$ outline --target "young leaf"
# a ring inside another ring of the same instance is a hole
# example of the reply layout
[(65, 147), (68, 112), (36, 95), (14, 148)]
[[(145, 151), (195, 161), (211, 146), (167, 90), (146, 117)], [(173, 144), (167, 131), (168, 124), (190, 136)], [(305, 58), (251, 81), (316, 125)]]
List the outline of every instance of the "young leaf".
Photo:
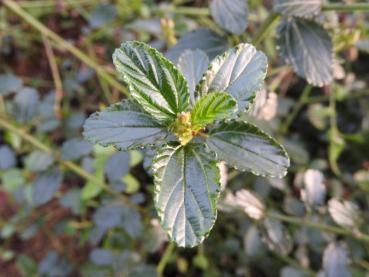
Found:
[(86, 121), (84, 125), (84, 137), (94, 143), (98, 143), (104, 146), (113, 145), (119, 149), (124, 150), (141, 147), (154, 144), (167, 136), (167, 134), (163, 127), (149, 115), (141, 110), (130, 101), (123, 101), (123, 102), (113, 105), (101, 112), (92, 114)]
[(319, 24), (313, 21), (309, 20), (293, 18), (289, 18), (282, 21), (278, 29), (279, 36), (278, 39), (278, 43), (281, 50), (281, 56), (287, 63), (291, 65), (296, 73), (300, 76), (306, 79), (308, 83), (317, 86), (323, 86), (329, 84), (333, 79), (333, 46), (331, 37), (325, 29)]
[(211, 63), (208, 70), (204, 75), (198, 87), (197, 96), (201, 96), (213, 91), (222, 91), (230, 93), (238, 102), (239, 111), (247, 110), (255, 97), (257, 91), (261, 89), (267, 70), (267, 57), (261, 52), (256, 50), (255, 47), (249, 44), (241, 44), (236, 47), (229, 50), (224, 54), (215, 58)]
[(187, 109), (189, 105), (189, 94), (187, 82), (183, 76), (176, 67), (156, 50), (143, 43), (137, 42), (127, 42), (122, 44), (120, 48), (115, 50), (113, 56), (113, 60), (117, 70), (123, 76), (124, 80), (128, 83), (132, 97), (153, 117), (159, 121), (169, 123), (175, 120), (177, 114)]
[(214, 224), (217, 214), (216, 205), (220, 189), (219, 180), (219, 170), (213, 158), (206, 152), (204, 145), (189, 144), (185, 146), (167, 146), (160, 151), (155, 158), (153, 164), (153, 170), (155, 178), (155, 205), (159, 215), (163, 227), (168, 233), (171, 239), (175, 241), (179, 246), (186, 247), (192, 247), (201, 243), (207, 235)]
[(190, 32), (186, 33), (183, 37), (178, 40), (177, 44), (167, 51), (166, 57), (175, 63), (176, 63), (183, 52), (188, 49), (193, 49), (191, 50), (199, 49), (203, 51), (212, 59), (216, 56), (224, 52), (228, 47), (227, 38), (219, 35), (210, 29), (206, 28), (201, 28)]
[(197, 101), (191, 113), (191, 117), (192, 123), (194, 129), (200, 129), (204, 127), (208, 124), (212, 123), (216, 120), (223, 119), (227, 117), (235, 111), (237, 104), (234, 98), (227, 93), (223, 92), (214, 92), (203, 96)]
[(210, 4), (210, 11), (212, 16), (217, 24), (224, 29), (232, 33), (236, 34), (240, 34), (244, 32), (247, 26), (247, 14), (248, 16), (247, 0), (213, 0)]
[(217, 154), (217, 158), (240, 170), (250, 171), (256, 175), (282, 178), (287, 172), (289, 165), (289, 158), (284, 148), (280, 145), (272, 138), (255, 126), (245, 122), (233, 121), (220, 123), (217, 127), (210, 131), (206, 144)]
[(190, 100), (193, 106), (194, 102), (195, 104), (195, 99), (194, 94), (196, 86), (201, 79), (209, 64), (209, 59), (205, 52), (199, 49), (194, 50), (188, 50), (184, 51), (180, 57), (177, 65), (183, 74), (187, 81), (189, 86)]
[(318, 14), (321, 10), (323, 2), (322, 0), (307, 0), (309, 1), (303, 0), (274, 0), (273, 3), (273, 10), (278, 13), (280, 13), (285, 16), (292, 16), (310, 18)]

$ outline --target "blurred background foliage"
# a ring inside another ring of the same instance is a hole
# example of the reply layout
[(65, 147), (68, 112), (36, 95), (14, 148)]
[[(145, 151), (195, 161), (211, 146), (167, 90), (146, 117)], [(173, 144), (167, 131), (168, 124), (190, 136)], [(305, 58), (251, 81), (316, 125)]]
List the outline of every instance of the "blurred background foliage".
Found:
[[(368, 85), (369, 43), (368, 13), (357, 11), (328, 11), (319, 13), (316, 18), (331, 33), (335, 52), (333, 82), (320, 88), (311, 86), (280, 58), (276, 40), (278, 19), (272, 11), (272, 1), (248, 0), (248, 13), (229, 23), (229, 15), (209, 13), (209, 1), (201, 0), (156, 1), (152, 0), (43, 0), (23, 1), (3, 0), (0, 8), (0, 276), (268, 276), (368, 276), (369, 268), (369, 93)], [(193, 249), (181, 249), (168, 242), (157, 218), (152, 199), (153, 187), (149, 168), (152, 154), (139, 151), (119, 152), (112, 148), (101, 148), (86, 142), (81, 135), (82, 124), (89, 114), (127, 97), (127, 88), (117, 77), (111, 62), (112, 51), (127, 39), (144, 41), (163, 52), (175, 63), (185, 49), (203, 49), (210, 58), (241, 42), (252, 42), (269, 56), (269, 70), (264, 90), (259, 94), (254, 107), (245, 117), (277, 137), (286, 147), (292, 159), (292, 165), (287, 176), (281, 180), (263, 178), (228, 170), (223, 166), (224, 184), (218, 220), (208, 239), (200, 246)]]

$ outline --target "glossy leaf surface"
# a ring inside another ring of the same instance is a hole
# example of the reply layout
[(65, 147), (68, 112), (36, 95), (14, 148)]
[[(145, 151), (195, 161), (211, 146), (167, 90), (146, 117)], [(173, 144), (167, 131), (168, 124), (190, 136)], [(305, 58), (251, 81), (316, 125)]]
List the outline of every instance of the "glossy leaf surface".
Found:
[(215, 221), (217, 213), (216, 206), (220, 188), (219, 183), (219, 170), (212, 156), (204, 151), (204, 145), (189, 144), (186, 146), (168, 146), (159, 151), (154, 160), (153, 166), (155, 186), (155, 205), (163, 227), (169, 235), (179, 246), (186, 247), (192, 247), (197, 245), (202, 242), (209, 232)]
[(198, 96), (204, 95), (213, 91), (222, 91), (230, 93), (238, 102), (238, 107), (240, 111), (247, 110), (254, 99), (256, 94), (262, 87), (267, 70), (267, 58), (261, 51), (257, 51), (255, 47), (249, 44), (240, 44), (236, 47), (232, 48), (222, 55), (215, 58), (211, 63), (208, 69), (200, 83), (197, 92)]
[(319, 24), (313, 21), (302, 19), (294, 19), (290, 18), (282, 21), (279, 27), (279, 35), (278, 42), (280, 49), (280, 55), (286, 62), (288, 64), (292, 66), (297, 75), (306, 79), (308, 83), (320, 87), (329, 84), (333, 79), (333, 47), (332, 40), (328, 32)]
[(241, 170), (250, 171), (257, 175), (282, 178), (286, 173), (289, 166), (289, 157), (283, 148), (272, 138), (255, 126), (245, 122), (231, 121), (233, 122), (224, 122), (214, 129), (210, 131), (206, 144), (217, 154), (217, 158), (224, 161), (229, 165)]
[(167, 134), (163, 127), (149, 115), (141, 110), (130, 101), (124, 101), (121, 103), (113, 105), (103, 111), (92, 114), (86, 121), (84, 127), (84, 137), (94, 143), (98, 143), (104, 146), (113, 145), (118, 148), (124, 150), (145, 146), (153, 144), (166, 137)]
[(246, 0), (213, 0), (210, 4), (210, 11), (212, 16), (217, 24), (224, 29), (230, 32), (235, 34), (239, 34), (243, 33), (246, 29), (247, 25), (247, 19), (248, 11), (247, 4)]
[(120, 48), (116, 49), (113, 55), (113, 60), (117, 70), (122, 76), (124, 80), (129, 86), (131, 95), (142, 107), (146, 111), (153, 117), (159, 121), (164, 122), (172, 122), (175, 118), (177, 114), (187, 109), (189, 104), (189, 94), (187, 82), (183, 76), (179, 71), (171, 62), (161, 55), (158, 51), (143, 43), (134, 41), (123, 43)]

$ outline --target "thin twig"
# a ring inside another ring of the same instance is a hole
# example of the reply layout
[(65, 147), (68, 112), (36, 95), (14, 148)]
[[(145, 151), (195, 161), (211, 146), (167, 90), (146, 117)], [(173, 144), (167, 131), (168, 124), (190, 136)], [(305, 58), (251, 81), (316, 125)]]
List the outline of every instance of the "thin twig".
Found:
[(340, 227), (333, 226), (327, 225), (321, 223), (308, 221), (302, 218), (297, 217), (293, 217), (281, 214), (273, 213), (269, 213), (265, 216), (267, 217), (296, 225), (303, 226), (315, 229), (318, 229), (325, 232), (332, 233), (337, 235), (348, 236), (360, 241), (364, 242), (369, 243), (369, 235), (361, 233), (362, 232), (351, 230), (353, 229), (344, 229)]
[(42, 37), (49, 63), (51, 70), (52, 76), (54, 81), (55, 89), (54, 111), (58, 119), (62, 119), (62, 114), (61, 103), (63, 98), (64, 92), (60, 74), (58, 68), (54, 53), (52, 48), (47, 37), (43, 34)]
[(58, 45), (68, 51), (76, 57), (92, 68), (110, 85), (118, 90), (124, 94), (128, 95), (128, 91), (127, 88), (117, 81), (113, 76), (108, 73), (104, 67), (93, 60), (80, 50), (70, 43), (48, 28), (35, 18), (19, 6), (15, 1), (11, 0), (3, 0), (4, 5), (15, 13), (44, 35), (50, 39)]
[(175, 249), (175, 244), (174, 242), (170, 242), (167, 246), (163, 255), (162, 256), (160, 261), (157, 267), (157, 272), (160, 277), (163, 276), (164, 271), (166, 266), (169, 261), (170, 258), (172, 254), (174, 249)]

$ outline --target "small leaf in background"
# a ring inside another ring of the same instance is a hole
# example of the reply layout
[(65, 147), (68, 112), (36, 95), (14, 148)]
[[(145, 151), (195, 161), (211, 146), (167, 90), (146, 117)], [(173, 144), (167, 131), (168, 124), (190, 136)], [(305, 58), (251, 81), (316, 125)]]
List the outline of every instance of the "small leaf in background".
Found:
[(328, 203), (328, 209), (330, 214), (336, 223), (344, 227), (351, 228), (356, 227), (360, 219), (359, 209), (357, 205), (352, 202), (348, 201), (340, 201), (337, 199), (331, 199)]
[(269, 121), (273, 119), (277, 114), (278, 108), (278, 96), (277, 94), (273, 92), (268, 92), (265, 88), (256, 94), (256, 95), (254, 104), (252, 105), (250, 109), (249, 114), (259, 120)]
[(251, 225), (248, 229), (244, 237), (244, 244), (245, 252), (248, 257), (254, 257), (261, 256), (266, 250), (264, 245), (262, 242), (260, 233), (258, 229), (255, 225)]
[(130, 101), (124, 101), (120, 103), (113, 105), (102, 111), (92, 114), (86, 121), (84, 127), (84, 137), (93, 143), (98, 143), (104, 146), (108, 146), (113, 145), (121, 150), (126, 150), (155, 144), (162, 141), (167, 136), (167, 132), (163, 128), (163, 126), (156, 121), (149, 115), (141, 110)]
[(54, 160), (53, 156), (49, 153), (37, 150), (35, 150), (29, 155), (25, 158), (25, 165), (28, 170), (36, 172), (43, 171), (53, 164)]
[(193, 106), (195, 102), (194, 92), (197, 85), (201, 79), (204, 73), (207, 69), (209, 64), (209, 59), (207, 55), (203, 50), (197, 49), (193, 50), (189, 49), (184, 51), (180, 56), (177, 65), (180, 71), (181, 71), (188, 83), (191, 102)]
[(331, 114), (331, 109), (328, 107), (323, 106), (323, 105), (319, 103), (317, 104), (309, 105), (307, 113), (309, 120), (313, 126), (320, 130), (324, 130), (326, 128), (328, 121), (329, 117)]
[(63, 207), (71, 209), (71, 210), (74, 214), (79, 215), (81, 212), (83, 205), (83, 204), (81, 200), (81, 190), (77, 188), (73, 189), (72, 189), (64, 193), (63, 195), (59, 200), (60, 203)]
[(75, 160), (87, 155), (92, 152), (93, 148), (91, 143), (81, 138), (73, 138), (64, 142), (61, 149), (61, 159), (64, 160)]
[(2, 184), (6, 191), (10, 192), (14, 192), (18, 190), (21, 186), (25, 185), (26, 182), (21, 171), (17, 169), (10, 169), (3, 174), (1, 180), (2, 180)]
[(270, 250), (285, 256), (288, 255), (291, 250), (293, 245), (291, 239), (289, 235), (286, 231), (283, 226), (279, 221), (272, 219), (266, 218), (263, 223), (264, 225), (264, 237)]
[(217, 159), (224, 161), (228, 165), (236, 168), (240, 170), (250, 171), (256, 175), (282, 178), (286, 175), (289, 164), (289, 158), (283, 147), (278, 144), (275, 140), (255, 126), (246, 122), (234, 121), (229, 122), (223, 122), (209, 132), (206, 142), (210, 149), (214, 151), (217, 155)]
[(35, 275), (36, 277), (37, 271), (37, 263), (31, 257), (24, 255), (19, 255), (16, 260), (16, 265), (17, 269), (21, 272), (22, 276), (33, 275)]
[(54, 109), (55, 97), (55, 93), (56, 92), (52, 91), (45, 96), (39, 104), (38, 107), (38, 114), (40, 122), (37, 126), (37, 130), (40, 132), (50, 132), (56, 129), (60, 124), (61, 123), (59, 119), (57, 119), (55, 113)]
[(111, 251), (104, 249), (103, 249), (98, 248), (91, 251), (89, 257), (90, 261), (97, 265), (111, 265), (113, 262), (113, 255)]
[(294, 16), (299, 17), (310, 18), (315, 16), (320, 13), (323, 4), (323, 0), (273, 0), (273, 10), (278, 13), (280, 13), (284, 16)]
[(39, 265), (38, 269), (39, 273), (48, 276), (68, 276), (73, 270), (73, 268), (69, 262), (64, 258), (60, 256), (57, 252), (53, 251), (49, 251), (47, 255), (42, 260)]
[(333, 47), (332, 40), (328, 32), (319, 24), (313, 21), (309, 20), (294, 18), (289, 18), (283, 20), (278, 29), (278, 42), (280, 49), (280, 54), (283, 60), (288, 64), (292, 66), (297, 75), (306, 79), (309, 84), (321, 87), (330, 83), (333, 81)]
[(19, 123), (27, 123), (31, 121), (34, 117), (38, 111), (39, 97), (37, 90), (34, 89), (29, 87), (25, 87), (18, 91), (14, 99), (14, 104), (13, 108), (11, 112), (15, 117)]
[(243, 33), (246, 29), (248, 22), (247, 18), (248, 14), (247, 0), (212, 0), (210, 4), (210, 11), (212, 16), (214, 20), (219, 26), (228, 31), (234, 34), (238, 35)]
[(155, 206), (161, 221), (162, 226), (167, 232), (170, 238), (176, 242), (180, 247), (194, 247), (203, 241), (214, 224), (216, 219), (217, 214), (216, 205), (220, 189), (219, 180), (220, 179), (218, 167), (213, 159), (213, 155), (206, 153), (203, 145), (189, 144), (185, 146), (172, 146), (168, 145), (159, 151), (153, 162), (153, 166), (155, 189)]
[(14, 151), (7, 145), (1, 145), (0, 148), (0, 170), (8, 169), (14, 167), (16, 164), (16, 157)]
[(305, 172), (304, 177), (304, 183), (305, 187), (301, 192), (301, 196), (306, 205), (312, 207), (316, 205), (320, 205), (324, 203), (324, 201), (326, 193), (326, 187), (324, 183), (325, 180), (323, 175), (320, 171), (316, 170), (310, 169)]
[(294, 267), (288, 266), (287, 267), (283, 267), (280, 273), (280, 277), (307, 277), (310, 275), (305, 272), (304, 271)]
[(264, 212), (265, 208), (262, 202), (248, 190), (243, 189), (236, 192), (234, 201), (237, 205), (241, 207), (250, 218), (254, 219), (259, 220), (264, 216)]
[(120, 225), (121, 221), (121, 211), (122, 207), (121, 206), (113, 205), (105, 205), (107, 206), (102, 206), (96, 210), (96, 211), (93, 216), (93, 220), (98, 227), (101, 227), (106, 229), (115, 227)]
[(338, 160), (344, 150), (346, 146), (346, 142), (345, 142), (344, 138), (337, 128), (333, 127), (331, 127), (328, 133), (329, 140), (328, 155), (328, 159), (332, 170), (336, 175), (340, 175), (341, 174), (338, 163)]
[(170, 60), (175, 63), (177, 63), (179, 58), (185, 50), (190, 49), (194, 50), (199, 49), (203, 51), (207, 54), (210, 59), (212, 59), (216, 56), (224, 52), (228, 47), (228, 42), (226, 38), (219, 35), (210, 29), (206, 28), (200, 28), (193, 31), (187, 33), (179, 39), (176, 45), (175, 45), (167, 51), (166, 56)]
[(191, 112), (191, 121), (193, 130), (197, 131), (203, 128), (207, 125), (213, 123), (217, 120), (225, 119), (231, 115), (236, 111), (237, 107), (237, 103), (235, 99), (227, 93), (221, 92), (213, 92), (203, 96), (197, 100)]
[(77, 112), (73, 114), (66, 120), (66, 127), (70, 130), (74, 130), (78, 131), (83, 125), (86, 119), (86, 117), (85, 113), (81, 112)]
[(120, 181), (124, 176), (128, 174), (130, 167), (130, 156), (128, 152), (118, 152), (114, 154), (107, 160), (107, 161), (105, 165), (105, 173), (109, 181), (109, 182), (114, 183), (112, 182)]
[(108, 4), (101, 4), (96, 6), (94, 10), (93, 10), (89, 21), (89, 25), (93, 28), (98, 28), (112, 21), (116, 18), (117, 14), (116, 8), (112, 5)]
[(54, 195), (59, 189), (61, 185), (62, 181), (62, 173), (58, 170), (54, 169), (42, 174), (42, 175), (37, 178), (33, 185), (32, 196), (32, 204), (36, 205), (37, 206), (42, 205), (46, 203), (52, 199)]
[(130, 88), (130, 94), (150, 116), (164, 123), (172, 122), (180, 112), (186, 111), (189, 105), (189, 94), (187, 81), (176, 67), (160, 53), (146, 44), (135, 41), (123, 43), (120, 48), (116, 49), (113, 55), (113, 61), (116, 69)]
[(238, 107), (240, 112), (248, 110), (256, 95), (263, 85), (267, 70), (267, 58), (264, 53), (263, 53), (250, 44), (244, 43), (228, 50), (222, 55), (216, 57), (211, 63), (200, 82), (196, 96), (199, 97), (213, 91), (230, 93), (238, 102)]
[(141, 221), (141, 217), (139, 213), (135, 209), (116, 204), (110, 204), (101, 207), (97, 209), (97, 210), (93, 216), (93, 220), (97, 226), (106, 230), (112, 228), (116, 227), (120, 227), (124, 229), (130, 237), (134, 238), (140, 236), (143, 231), (143, 227)]
[(347, 250), (343, 244), (335, 243), (337, 242), (331, 242), (324, 251), (323, 258), (323, 266), (325, 277), (351, 277), (352, 275), (349, 270), (348, 265), (349, 262)]
[(22, 80), (12, 74), (1, 74), (0, 77), (0, 96), (5, 96), (10, 93), (12, 92), (16, 92), (21, 89), (22, 85)]

